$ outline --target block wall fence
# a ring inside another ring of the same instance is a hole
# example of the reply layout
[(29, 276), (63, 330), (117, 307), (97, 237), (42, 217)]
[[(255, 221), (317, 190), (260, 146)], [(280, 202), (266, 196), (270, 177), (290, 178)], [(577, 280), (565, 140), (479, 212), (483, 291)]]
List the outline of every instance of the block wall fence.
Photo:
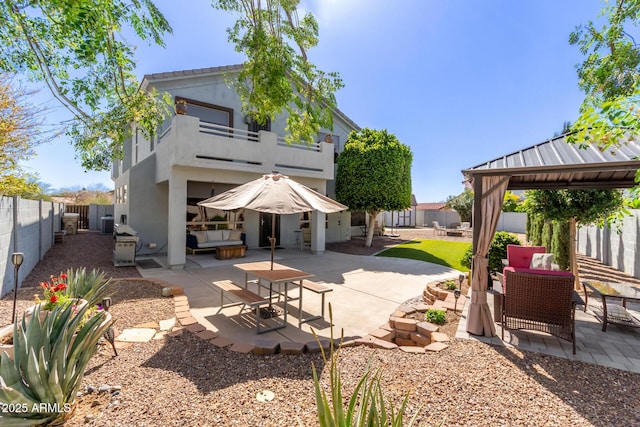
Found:
[[(24, 253), (24, 260), (18, 271), (19, 275), (18, 282), (21, 284), (38, 262), (43, 259), (46, 253), (54, 244), (54, 232), (62, 230), (62, 216), (65, 211), (65, 204), (47, 201), (23, 199), (16, 196), (12, 197), (0, 196), (0, 279), (2, 286), (0, 293), (0, 298), (6, 295), (14, 289), (15, 268), (12, 262), (12, 255), (15, 251)], [(89, 214), (89, 228), (98, 230), (100, 226), (100, 217), (109, 214), (113, 215), (113, 205), (90, 205)]]

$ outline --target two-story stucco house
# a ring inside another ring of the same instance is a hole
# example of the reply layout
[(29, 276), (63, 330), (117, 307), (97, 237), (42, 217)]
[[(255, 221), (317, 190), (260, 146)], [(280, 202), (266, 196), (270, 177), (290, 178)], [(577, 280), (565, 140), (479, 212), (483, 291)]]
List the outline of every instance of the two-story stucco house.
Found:
[[(161, 92), (167, 92), (177, 101), (184, 101), (187, 107), (186, 114), (176, 114), (166, 121), (154, 140), (148, 142), (139, 131), (124, 143), (124, 160), (113, 163), (112, 178), (115, 182), (115, 222), (129, 224), (139, 235), (137, 255), (166, 253), (170, 268), (181, 268), (186, 262), (185, 242), (187, 230), (194, 225), (216, 227), (216, 221), (227, 221), (225, 227), (244, 230), (247, 248), (267, 246), (271, 228), (271, 216), (248, 210), (237, 212), (201, 212), (195, 203), (276, 170), (319, 192), (334, 198), (335, 156), (342, 148), (350, 131), (359, 129), (357, 125), (340, 111), (334, 110), (334, 129), (320, 134), (315, 144), (286, 144), (284, 140), (286, 117), (276, 117), (261, 126), (242, 113), (239, 95), (227, 82), (234, 78), (241, 66), (237, 65), (145, 75), (141, 89), (154, 87)], [(278, 246), (293, 247), (299, 234), (295, 230), (311, 227), (311, 247), (312, 253), (323, 253), (326, 242), (344, 241), (351, 238), (350, 214), (346, 212), (327, 215), (315, 212), (301, 215), (284, 215), (276, 218)]]

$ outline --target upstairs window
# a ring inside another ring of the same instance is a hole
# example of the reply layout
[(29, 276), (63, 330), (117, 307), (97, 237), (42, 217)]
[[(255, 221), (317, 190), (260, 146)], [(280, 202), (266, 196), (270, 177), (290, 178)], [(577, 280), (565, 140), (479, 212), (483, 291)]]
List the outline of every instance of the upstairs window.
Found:
[(231, 128), (233, 127), (233, 109), (216, 105), (184, 98), (176, 97), (176, 101), (183, 100), (187, 102), (187, 115), (199, 118), (201, 122), (208, 123)]

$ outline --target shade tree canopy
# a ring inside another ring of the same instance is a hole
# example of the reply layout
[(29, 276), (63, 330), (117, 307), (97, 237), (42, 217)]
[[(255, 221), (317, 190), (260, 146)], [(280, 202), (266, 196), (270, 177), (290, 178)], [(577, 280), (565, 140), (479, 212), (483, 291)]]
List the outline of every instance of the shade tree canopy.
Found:
[(449, 196), (446, 201), (445, 206), (446, 208), (455, 210), (459, 214), (461, 222), (472, 222), (472, 216), (473, 198), (474, 200), (473, 192), (469, 189), (465, 189), (463, 192), (456, 196)]
[(600, 12), (600, 22), (590, 21), (577, 27), (570, 35), (569, 42), (578, 46), (585, 59), (577, 68), (580, 88), (584, 91), (585, 97), (580, 109), (580, 116), (572, 126), (572, 130), (576, 132), (569, 137), (571, 141), (583, 144), (596, 143), (603, 149), (614, 149), (628, 131), (640, 132), (640, 61), (640, 47), (634, 37), (640, 18), (640, 0), (617, 0), (606, 2), (606, 7)]
[(369, 221), (367, 237), (365, 244), (369, 248), (372, 243), (375, 219), (380, 212), (402, 210), (411, 207), (411, 168), (413, 155), (409, 147), (401, 143), (396, 136), (384, 130), (375, 130), (366, 128), (357, 132), (353, 131), (349, 134), (344, 150), (339, 154), (337, 162), (336, 187), (336, 197), (339, 202), (348, 206), (351, 211), (365, 211), (369, 216)]
[(35, 106), (30, 102), (30, 97), (34, 92), (26, 89), (8, 75), (0, 73), (0, 194), (8, 196), (18, 195), (24, 197), (34, 197), (42, 192), (36, 181), (37, 177), (21, 168), (19, 162), (30, 158), (33, 154), (36, 146), (49, 141), (56, 136), (56, 132), (48, 130), (43, 125), (46, 108)]
[(623, 204), (624, 200), (622, 191), (614, 189), (578, 189), (574, 190), (562, 189), (554, 190), (533, 190), (527, 191), (527, 207), (530, 212), (541, 215), (545, 219), (570, 223), (569, 248), (571, 269), (576, 279), (576, 290), (580, 285), (576, 255), (576, 224), (584, 225), (595, 224), (603, 225), (607, 220), (615, 220), (623, 210)]
[(237, 79), (233, 82), (241, 98), (243, 111), (261, 123), (283, 112), (287, 113), (286, 142), (313, 143), (321, 129), (333, 129), (332, 109), (336, 107), (335, 92), (344, 86), (337, 72), (323, 72), (309, 60), (308, 52), (318, 44), (319, 26), (313, 14), (309, 13), (299, 16), (299, 0), (213, 0), (214, 7), (236, 14), (238, 18), (234, 26), (228, 29), (229, 41), (235, 45), (237, 51), (245, 55), (246, 59)]
[(166, 101), (156, 93), (141, 90), (135, 73), (134, 47), (121, 35), (126, 30), (143, 41), (163, 45), (162, 37), (172, 29), (151, 0), (139, 0), (131, 2), (120, 0), (45, 0), (24, 1), (6, 0), (0, 3), (0, 71), (25, 75), (35, 81), (44, 83), (59, 103), (69, 111), (73, 118), (67, 132), (84, 168), (107, 171), (113, 158), (122, 156), (122, 143), (128, 135), (128, 123), (136, 122), (147, 136), (153, 135), (167, 113)]
[[(0, 71), (24, 75), (34, 81), (45, 83), (52, 94), (71, 114), (72, 118), (66, 132), (83, 166), (92, 170), (108, 170), (113, 160), (122, 157), (124, 140), (130, 136), (132, 122), (148, 138), (152, 138), (170, 112), (170, 97), (150, 89), (142, 89), (135, 73), (135, 48), (130, 39), (164, 47), (163, 37), (173, 31), (169, 23), (152, 0), (35, 0), (31, 1), (3, 0), (0, 5)], [(343, 86), (337, 73), (324, 73), (308, 60), (308, 51), (318, 44), (318, 24), (312, 14), (298, 17), (299, 0), (212, 0), (212, 6), (226, 12), (239, 14), (236, 23), (229, 31), (229, 40), (247, 57), (236, 83), (243, 105), (243, 110), (261, 122), (284, 111), (289, 112), (287, 141), (311, 142), (321, 128), (332, 129), (332, 109), (336, 104), (334, 92)]]

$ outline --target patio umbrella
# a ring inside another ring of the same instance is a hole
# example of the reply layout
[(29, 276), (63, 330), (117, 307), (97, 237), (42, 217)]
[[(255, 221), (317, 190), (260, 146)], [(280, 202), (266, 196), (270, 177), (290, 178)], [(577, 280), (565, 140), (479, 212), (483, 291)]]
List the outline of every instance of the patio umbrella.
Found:
[(273, 173), (244, 184), (198, 203), (198, 205), (223, 210), (233, 210), (241, 208), (245, 208), (261, 212), (272, 214), (272, 231), (270, 239), (271, 249), (271, 269), (273, 269), (273, 263), (275, 248), (275, 214), (293, 214), (317, 210), (324, 213), (332, 213), (348, 209), (349, 208), (281, 174)]

